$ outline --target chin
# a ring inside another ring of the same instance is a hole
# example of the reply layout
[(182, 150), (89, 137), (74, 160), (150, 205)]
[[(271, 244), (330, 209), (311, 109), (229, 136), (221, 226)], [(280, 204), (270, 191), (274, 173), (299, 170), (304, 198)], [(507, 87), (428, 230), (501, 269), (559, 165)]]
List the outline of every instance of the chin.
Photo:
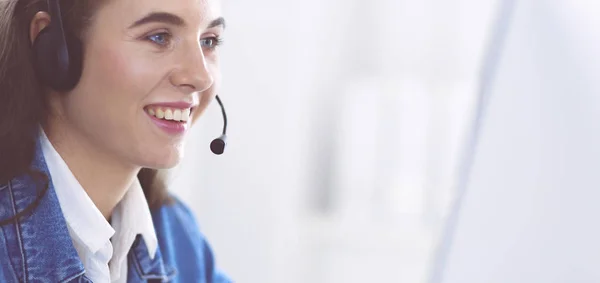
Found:
[(179, 164), (179, 161), (174, 161), (176, 162), (166, 162), (150, 164), (150, 166), (143, 166), (146, 167), (156, 169), (171, 169), (175, 167)]
[(161, 152), (157, 151), (147, 154), (149, 155), (144, 156), (142, 160), (138, 163), (143, 167), (155, 169), (170, 169), (175, 167), (179, 164), (183, 157), (183, 153), (181, 149), (173, 149), (161, 154), (156, 154)]

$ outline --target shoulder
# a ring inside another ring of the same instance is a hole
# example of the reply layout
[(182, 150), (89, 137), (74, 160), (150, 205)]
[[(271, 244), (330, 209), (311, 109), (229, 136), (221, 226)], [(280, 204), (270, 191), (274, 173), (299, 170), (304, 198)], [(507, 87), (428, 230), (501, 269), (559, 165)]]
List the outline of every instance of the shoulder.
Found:
[(168, 204), (163, 205), (160, 209), (152, 211), (153, 218), (159, 220), (155, 225), (165, 225), (176, 226), (171, 228), (177, 228), (181, 226), (187, 227), (192, 226), (189, 232), (196, 232), (200, 234), (199, 228), (195, 217), (193, 212), (188, 205), (181, 201), (177, 196), (171, 195), (172, 202)]
[(216, 267), (214, 254), (208, 241), (205, 236), (201, 231), (193, 212), (185, 203), (175, 196), (172, 196), (173, 202), (158, 209), (152, 211), (152, 216), (161, 252), (167, 262), (178, 270), (178, 274), (183, 283), (190, 280), (200, 278), (206, 278), (207, 282), (231, 282)]

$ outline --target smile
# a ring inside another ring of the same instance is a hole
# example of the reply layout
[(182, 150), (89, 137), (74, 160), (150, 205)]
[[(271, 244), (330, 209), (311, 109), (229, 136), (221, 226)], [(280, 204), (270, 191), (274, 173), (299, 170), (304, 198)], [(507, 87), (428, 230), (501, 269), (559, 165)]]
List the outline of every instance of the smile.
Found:
[(186, 122), (190, 120), (191, 108), (180, 109), (176, 108), (162, 107), (147, 107), (146, 112), (150, 115), (159, 119), (170, 121), (177, 121)]
[(185, 103), (163, 103), (159, 104), (147, 105), (144, 109), (153, 124), (168, 134), (178, 136), (185, 133), (188, 129), (191, 121), (191, 115), (196, 105)]

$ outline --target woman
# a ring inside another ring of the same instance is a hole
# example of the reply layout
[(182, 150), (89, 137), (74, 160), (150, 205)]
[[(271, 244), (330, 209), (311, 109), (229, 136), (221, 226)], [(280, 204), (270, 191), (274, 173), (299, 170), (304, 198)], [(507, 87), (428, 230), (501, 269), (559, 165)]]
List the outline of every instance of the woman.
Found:
[(219, 80), (218, 47), (224, 27), (217, 0), (1, 0), (0, 6), (0, 282), (230, 282), (214, 266), (213, 256), (189, 209), (167, 192), (159, 169), (167, 169), (176, 165), (183, 156), (183, 143), (189, 129), (216, 95)]

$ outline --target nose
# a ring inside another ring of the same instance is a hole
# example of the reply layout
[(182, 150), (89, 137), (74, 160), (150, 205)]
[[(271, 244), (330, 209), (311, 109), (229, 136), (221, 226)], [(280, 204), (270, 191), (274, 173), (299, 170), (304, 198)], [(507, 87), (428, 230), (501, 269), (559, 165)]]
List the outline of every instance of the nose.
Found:
[(181, 62), (180, 67), (173, 72), (170, 77), (170, 81), (175, 87), (182, 88), (196, 92), (202, 92), (210, 88), (214, 82), (214, 78), (210, 71), (209, 64), (201, 48), (199, 48), (191, 52), (187, 52), (181, 56), (180, 61)]

